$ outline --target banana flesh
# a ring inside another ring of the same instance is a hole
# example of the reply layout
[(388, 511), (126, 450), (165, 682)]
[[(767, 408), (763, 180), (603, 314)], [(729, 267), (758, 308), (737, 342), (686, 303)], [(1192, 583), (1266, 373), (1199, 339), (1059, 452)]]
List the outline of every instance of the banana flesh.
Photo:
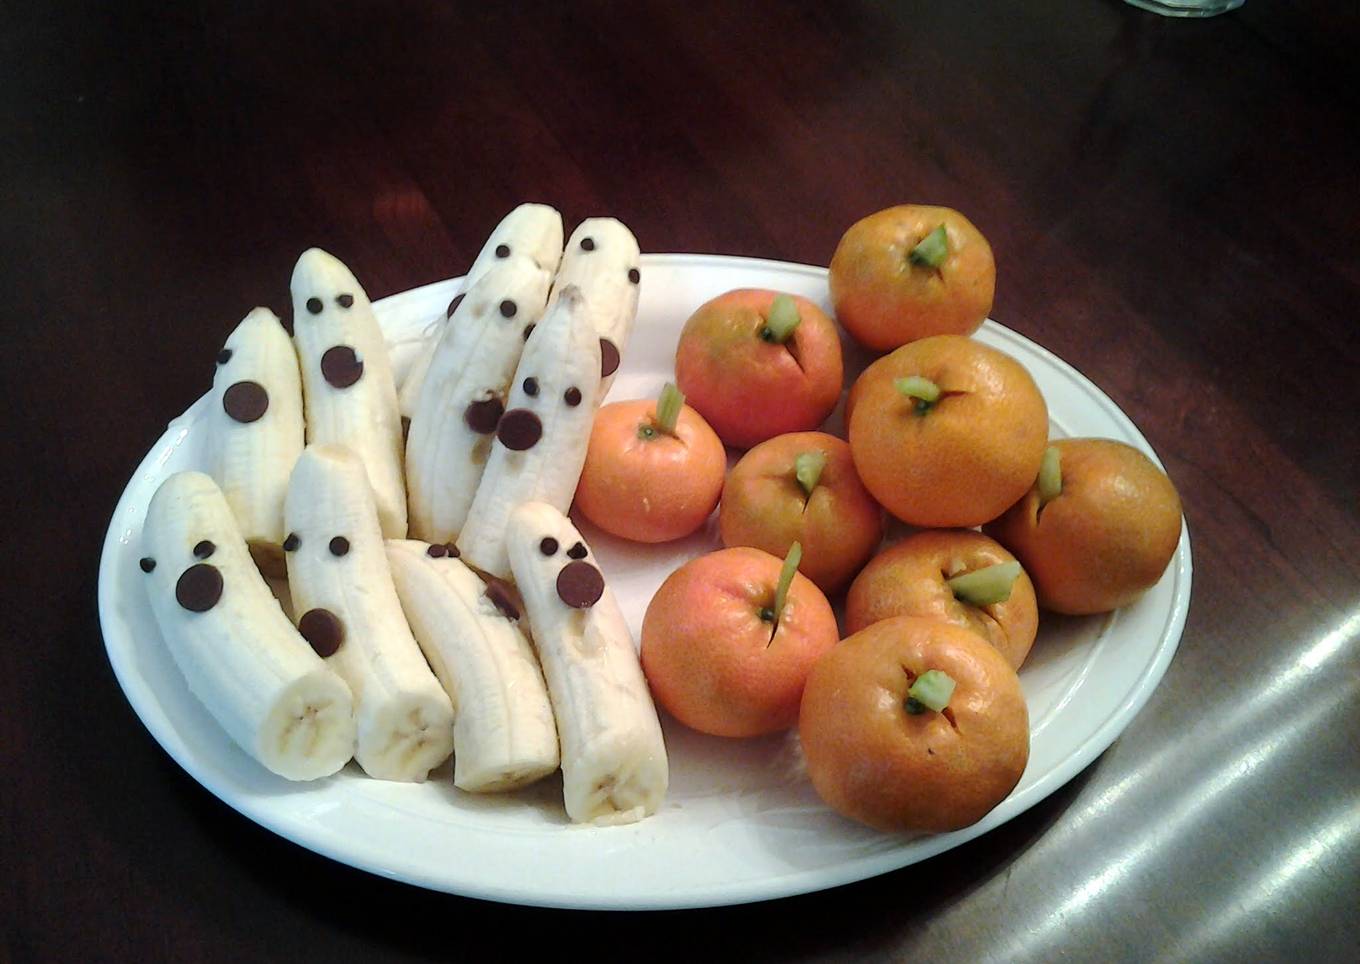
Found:
[(314, 780), (337, 772), (353, 755), (356, 731), (350, 687), (330, 669), (295, 630), (254, 565), (228, 503), (211, 476), (196, 472), (181, 472), (166, 478), (149, 503), (143, 534), (144, 568), (151, 607), (170, 652), (196, 698), (235, 742), (269, 770), (290, 780)]
[(406, 445), (406, 465), (411, 535), (434, 544), (452, 541), (462, 530), (486, 464), (494, 434), (517, 364), (525, 347), (525, 330), (539, 321), (545, 304), (551, 276), (527, 257), (512, 255), (493, 264), (465, 296), (437, 345), (411, 423)]
[(454, 709), (454, 785), (468, 792), (506, 791), (531, 783), (556, 770), (559, 764), (558, 734), (539, 663), (518, 623), (492, 601), (483, 582), (443, 546), (405, 540), (388, 540), (386, 550), (395, 585), (409, 623), (429, 663), (451, 699)]
[[(509, 257), (527, 257), (550, 276), (555, 272), (562, 257), (563, 239), (563, 225), (560, 213), (550, 206), (536, 203), (526, 203), (518, 206), (503, 218), (488, 238), (463, 280), (460, 293), (468, 292), (494, 265)], [(436, 343), (453, 314), (452, 310), (446, 317), (434, 320), (427, 349), (421, 352), (401, 386), (399, 396), (401, 415), (412, 419), (418, 405), (422, 382), (428, 371)]]
[(369, 775), (379, 779), (420, 782), (448, 756), (453, 746), (453, 712), (450, 700), (433, 675), (405, 620), (390, 573), (377, 513), (362, 461), (348, 448), (332, 445), (309, 445), (299, 458), (292, 474), (284, 511), (289, 531), (285, 544), (289, 584), (297, 627), (353, 690), (358, 725), (356, 759)]
[(328, 253), (312, 247), (299, 258), (291, 280), (295, 339), (302, 375), (306, 423), (306, 441), (310, 444), (344, 444), (360, 457), (370, 481), (384, 535), (397, 539), (406, 535), (406, 496), (402, 466), (402, 433), (396, 391), (386, 345), (367, 295), (347, 267)]
[(285, 534), (283, 510), (289, 475), (303, 447), (304, 433), (301, 380), (294, 343), (276, 315), (267, 308), (256, 307), (238, 324), (219, 351), (207, 419), (210, 472), (220, 487), (246, 541), (256, 555), (282, 565), (281, 546)]
[(509, 519), (508, 548), (517, 586), (523, 596), (556, 717), (561, 746), (565, 807), (572, 821), (604, 824), (632, 822), (657, 811), (668, 787), (668, 763), (660, 726), (628, 627), (589, 550), (570, 521), (555, 506), (530, 502), (516, 507)]
[(623, 223), (613, 218), (590, 218), (578, 225), (567, 243), (549, 300), (549, 308), (555, 302), (558, 292), (571, 285), (579, 288), (584, 298), (586, 311), (601, 341), (602, 375), (603, 381), (599, 396), (603, 400), (611, 385), (636, 318), (640, 290), (639, 245), (633, 234)]
[(600, 385), (600, 346), (579, 289), (569, 286), (560, 291), (556, 304), (547, 311), (528, 339), (514, 377), (505, 412), (499, 422), (488, 462), (457, 544), (466, 562), (494, 576), (510, 578), (510, 568), (505, 541), (510, 512), (522, 502), (543, 501), (563, 512), (569, 507), (584, 463)]

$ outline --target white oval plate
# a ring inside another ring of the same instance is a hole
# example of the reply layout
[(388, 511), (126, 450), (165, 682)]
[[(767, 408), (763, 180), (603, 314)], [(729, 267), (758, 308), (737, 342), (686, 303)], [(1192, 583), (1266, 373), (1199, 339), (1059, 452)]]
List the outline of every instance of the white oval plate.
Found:
[[(845, 821), (824, 807), (799, 769), (795, 735), (740, 741), (705, 737), (663, 719), (672, 768), (670, 793), (658, 815), (631, 826), (604, 828), (569, 826), (555, 778), (513, 796), (475, 797), (452, 788), (447, 765), (421, 786), (370, 780), (353, 764), (329, 780), (292, 784), (267, 772), (233, 744), (188, 692), (158, 633), (138, 569), (140, 533), (148, 500), (167, 474), (197, 466), (202, 398), (174, 421), (138, 467), (115, 510), (100, 560), (99, 607), (108, 656), (128, 700), (157, 741), (198, 782), (249, 819), (313, 851), (364, 870), (431, 889), (505, 902), (578, 908), (653, 909), (734, 904), (820, 890), (900, 868), (972, 840), (1034, 805), (1078, 773), (1116, 738), (1146, 701), (1171, 662), (1187, 615), (1192, 562), (1186, 532), (1162, 581), (1137, 603), (1108, 617), (1045, 620), (1021, 677), (1031, 714), (1032, 742), (1029, 766), (1015, 791), (980, 823), (959, 832), (914, 838), (879, 834)], [(642, 259), (644, 281), (637, 325), (611, 393), (613, 400), (654, 395), (672, 375), (675, 342), (685, 319), (703, 301), (734, 287), (766, 287), (801, 294), (829, 307), (823, 268), (730, 257), (650, 254)], [(1115, 437), (1156, 456), (1130, 420), (1082, 374), (1027, 339), (989, 320), (976, 337), (1017, 357), (1033, 374), (1049, 405), (1055, 435)], [(636, 635), (654, 589), (682, 561), (718, 545), (712, 522), (705, 532), (663, 547), (640, 547), (586, 531)], [(462, 287), (458, 278), (395, 295), (375, 304), (401, 372), (411, 360), (413, 339)], [(217, 344), (205, 344), (198, 360), (207, 381)], [(867, 358), (851, 346), (846, 369), (857, 372)]]

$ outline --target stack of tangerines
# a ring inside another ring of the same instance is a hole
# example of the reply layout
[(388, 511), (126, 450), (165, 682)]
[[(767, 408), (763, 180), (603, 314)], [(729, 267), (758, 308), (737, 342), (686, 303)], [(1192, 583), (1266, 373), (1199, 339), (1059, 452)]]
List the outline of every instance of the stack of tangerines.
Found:
[[(1182, 509), (1174, 486), (1144, 454), (1119, 442), (1094, 439), (1050, 440), (1047, 405), (1031, 376), (1017, 360), (970, 337), (990, 312), (995, 284), (993, 253), (978, 229), (953, 209), (908, 205), (883, 210), (850, 227), (829, 266), (831, 299), (839, 323), (862, 345), (886, 353), (864, 369), (845, 399), (846, 439), (816, 431), (840, 401), (843, 365), (836, 323), (807, 298), (750, 288), (726, 293), (700, 307), (686, 323), (676, 351), (676, 381), (658, 400), (606, 405), (598, 415), (575, 503), (588, 518), (613, 534), (648, 543), (678, 538), (699, 528), (718, 505), (723, 550), (690, 561), (666, 579), (647, 609), (642, 636), (642, 665), (657, 700), (679, 721), (707, 733), (741, 738), (797, 726), (811, 779), (825, 801), (849, 817), (886, 830), (949, 830), (976, 823), (1015, 787), (1029, 758), (1028, 714), (1017, 674), (1037, 635), (1039, 607), (1066, 614), (1098, 613), (1127, 605), (1159, 579), (1179, 543)], [(882, 550), (885, 511), (919, 531)], [(843, 593), (846, 636), (842, 641), (829, 599)], [(747, 450), (728, 474), (724, 445)]]

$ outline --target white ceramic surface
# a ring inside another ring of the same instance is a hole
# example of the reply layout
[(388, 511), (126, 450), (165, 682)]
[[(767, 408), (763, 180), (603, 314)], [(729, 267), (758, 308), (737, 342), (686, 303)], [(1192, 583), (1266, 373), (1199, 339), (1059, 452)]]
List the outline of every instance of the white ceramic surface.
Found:
[[(1028, 769), (1016, 790), (982, 822), (956, 833), (912, 838), (879, 834), (845, 821), (824, 807), (801, 775), (793, 734), (743, 742), (704, 737), (663, 718), (672, 767), (671, 790), (660, 814), (632, 826), (605, 828), (574, 827), (565, 822), (558, 778), (505, 797), (476, 797), (453, 789), (446, 765), (420, 786), (367, 779), (354, 764), (327, 780), (296, 785), (270, 774), (232, 744), (191, 696), (163, 644), (147, 603), (138, 564), (141, 526), (149, 498), (166, 474), (198, 466), (202, 398), (171, 424), (134, 473), (113, 515), (101, 556), (99, 606), (107, 653), (128, 700), (157, 741), (195, 780), (250, 819), (311, 850), (358, 868), (427, 888), (499, 901), (560, 907), (638, 909), (725, 905), (809, 892), (881, 874), (955, 847), (1024, 812), (1074, 776), (1115, 740), (1147, 700), (1172, 659), (1187, 616), (1192, 560), (1186, 532), (1162, 581), (1135, 604), (1110, 616), (1045, 620), (1021, 677), (1030, 708), (1033, 742)], [(609, 398), (653, 396), (672, 375), (675, 340), (685, 319), (701, 302), (733, 287), (767, 287), (802, 294), (829, 308), (825, 269), (760, 260), (696, 255), (643, 256), (639, 320)], [(1087, 378), (1036, 344), (989, 320), (976, 337), (1015, 356), (1031, 371), (1048, 402), (1054, 435), (1101, 436), (1123, 440), (1156, 457), (1133, 423)], [(630, 545), (583, 526), (636, 634), (652, 592), (679, 563), (718, 544), (713, 523), (705, 531), (662, 548)], [(411, 363), (413, 341), (462, 286), (454, 279), (396, 295), (375, 304), (401, 372)], [(211, 360), (219, 345), (204, 344), (202, 358)]]

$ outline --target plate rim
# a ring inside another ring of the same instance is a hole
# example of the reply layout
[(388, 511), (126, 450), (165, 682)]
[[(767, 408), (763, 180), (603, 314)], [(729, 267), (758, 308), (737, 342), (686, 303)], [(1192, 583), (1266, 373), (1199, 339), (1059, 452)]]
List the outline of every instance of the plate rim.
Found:
[[(651, 900), (612, 894), (609, 899), (569, 892), (527, 892), (494, 885), (472, 886), (418, 872), (402, 871), (332, 847), (326, 834), (310, 835), (255, 803), (259, 799), (218, 782), (210, 771), (175, 749), (178, 740), (149, 719), (131, 674), (132, 665), (110, 638), (117, 601), (113, 583), (113, 559), (123, 541), (117, 525), (131, 510), (133, 482), (168, 457), (187, 434), (186, 420), (191, 420), (209, 393), (205, 392), (167, 425), (128, 478), (111, 515), (100, 554), (97, 593), (100, 626), (106, 654), (125, 699), (161, 749), (197, 783), (237, 813), (294, 844), (345, 865), (389, 879), (439, 892), (518, 905), (589, 910), (650, 910), (713, 907), (763, 901), (826, 890), (891, 872), (937, 855), (976, 838), (1027, 811), (1083, 771), (1117, 739), (1151, 698), (1177, 653), (1189, 610), (1193, 566), (1188, 526), (1185, 517), (1172, 566), (1173, 588), (1160, 638), (1150, 660), (1134, 684), (1085, 741), (1018, 795), (1013, 793), (978, 823), (951, 833), (905, 839), (902, 846), (913, 848), (904, 861), (902, 848), (848, 859), (842, 864), (754, 878), (716, 887), (675, 891)], [(1160, 467), (1162, 462), (1138, 427), (1102, 389), (1076, 368), (1034, 340), (989, 318), (984, 323), (987, 332), (1036, 352), (1095, 399)], [(742, 269), (799, 274), (824, 281), (828, 273), (825, 267), (765, 258), (701, 253), (654, 253), (641, 256), (642, 267)], [(375, 311), (401, 311), (405, 302), (425, 299), (461, 283), (461, 276), (421, 285), (374, 301)]]

